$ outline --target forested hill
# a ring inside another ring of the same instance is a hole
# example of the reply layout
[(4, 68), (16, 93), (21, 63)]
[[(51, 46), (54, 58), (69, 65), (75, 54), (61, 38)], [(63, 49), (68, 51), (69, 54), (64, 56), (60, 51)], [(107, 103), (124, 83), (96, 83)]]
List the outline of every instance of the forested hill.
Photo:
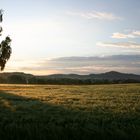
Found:
[(130, 74), (125, 73), (121, 73), (114, 71), (110, 71), (110, 72), (98, 74), (81, 75), (75, 74), (56, 74), (45, 76), (37, 76), (29, 74), (17, 72), (11, 73), (0, 73), (0, 83), (7, 84), (96, 84), (113, 83), (140, 83), (140, 75)]

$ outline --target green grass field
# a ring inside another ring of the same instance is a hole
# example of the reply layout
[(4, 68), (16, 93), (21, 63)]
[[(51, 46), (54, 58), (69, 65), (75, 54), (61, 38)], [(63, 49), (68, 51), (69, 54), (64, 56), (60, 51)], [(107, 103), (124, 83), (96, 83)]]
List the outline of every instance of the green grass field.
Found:
[(132, 140), (140, 139), (140, 84), (125, 84), (123, 85), (120, 84), (116, 85), (96, 85), (76, 86), (68, 85), (70, 86), (62, 85), (0, 85), (0, 140), (6, 140), (4, 139), (13, 140), (46, 140), (50, 139), (55, 140), (76, 140), (101, 139), (114, 140), (123, 139), (121, 140), (130, 139), (134, 139)]

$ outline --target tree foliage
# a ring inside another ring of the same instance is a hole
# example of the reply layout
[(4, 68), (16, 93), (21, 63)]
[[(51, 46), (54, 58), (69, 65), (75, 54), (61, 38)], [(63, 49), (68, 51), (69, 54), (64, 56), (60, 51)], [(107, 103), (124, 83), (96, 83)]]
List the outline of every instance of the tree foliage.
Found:
[[(8, 35), (5, 39), (5, 40), (2, 41), (0, 45), (0, 69), (3, 70), (4, 70), (6, 62), (8, 61), (11, 55), (12, 51), (11, 46), (10, 48), (11, 43), (11, 39)], [(3, 10), (0, 10), (0, 22), (4, 21), (3, 20)], [(3, 30), (3, 29), (4, 28), (0, 27), (0, 36), (3, 34), (1, 34)]]

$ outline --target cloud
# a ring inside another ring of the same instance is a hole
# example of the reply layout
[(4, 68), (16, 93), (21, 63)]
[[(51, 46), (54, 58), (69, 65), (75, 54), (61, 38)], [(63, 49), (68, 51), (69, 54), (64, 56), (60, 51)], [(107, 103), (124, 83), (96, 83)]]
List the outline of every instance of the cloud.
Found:
[[(16, 67), (12, 65), (7, 65), (6, 70), (10, 72), (11, 71), (16, 71), (30, 73), (38, 75), (43, 75), (63, 73), (66, 74), (70, 73), (83, 74), (98, 73), (115, 70), (116, 71), (131, 73), (135, 73), (140, 74), (140, 64), (139, 59), (140, 61), (140, 55), (114, 55), (112, 56), (91, 57), (64, 57), (52, 59), (48, 60), (48, 59), (41, 60), (31, 61), (29, 63), (27, 59), (26, 64), (26, 65), (20, 65)], [(23, 59), (24, 63), (25, 64), (25, 61)], [(19, 63), (23, 64), (22, 62)]]
[(131, 38), (135, 38), (136, 37), (132, 34), (125, 34), (117, 32), (115, 33), (113, 33), (112, 37), (111, 35), (112, 38), (121, 39)]
[(113, 33), (111, 37), (114, 38), (118, 39), (122, 39), (135, 38), (140, 37), (140, 31), (131, 31), (131, 32), (127, 34), (123, 33), (118, 33), (120, 32)]
[(102, 12), (97, 11), (83, 12), (76, 12), (68, 11), (67, 14), (70, 15), (74, 16), (78, 16), (82, 17), (86, 19), (92, 19), (107, 20), (119, 20), (123, 18), (117, 16), (112, 13)]
[(135, 42), (123, 42), (109, 43), (103, 42), (99, 42), (95, 44), (98, 46), (105, 47), (114, 47), (123, 48), (136, 49), (140, 49), (140, 44)]
[(133, 31), (133, 33), (131, 34), (138, 36), (140, 36), (140, 31)]

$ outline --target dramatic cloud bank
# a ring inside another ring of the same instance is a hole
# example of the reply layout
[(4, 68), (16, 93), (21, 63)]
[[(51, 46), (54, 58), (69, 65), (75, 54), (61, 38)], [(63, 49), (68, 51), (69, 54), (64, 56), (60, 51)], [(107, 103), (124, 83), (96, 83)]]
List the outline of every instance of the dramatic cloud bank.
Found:
[(26, 62), (21, 60), (16, 62), (18, 67), (14, 66), (13, 65), (14, 69), (12, 68), (12, 64), (7, 67), (7, 71), (23, 71), (29, 73), (40, 75), (54, 74), (59, 73), (74, 73), (81, 74), (98, 73), (110, 71), (116, 71), (128, 73), (133, 73), (140, 74), (140, 55), (114, 55), (114, 56), (94, 57), (65, 57), (47, 60), (47, 59), (42, 60), (38, 61), (34, 61)]

